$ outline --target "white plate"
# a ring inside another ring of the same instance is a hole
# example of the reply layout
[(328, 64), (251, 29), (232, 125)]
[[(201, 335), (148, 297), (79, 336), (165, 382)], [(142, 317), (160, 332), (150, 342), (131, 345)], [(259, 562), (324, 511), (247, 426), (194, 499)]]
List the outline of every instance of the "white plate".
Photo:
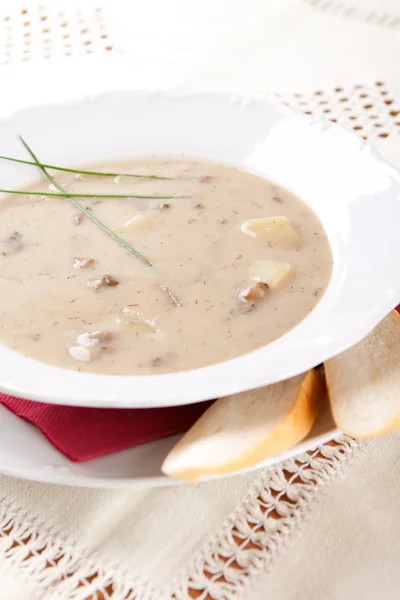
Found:
[[(333, 274), (328, 289), (318, 305), (298, 326), (272, 344), (244, 356), (208, 367), (174, 374), (147, 376), (109, 376), (78, 373), (46, 365), (24, 357), (4, 347), (0, 346), (0, 389), (10, 394), (48, 402), (85, 406), (144, 407), (183, 404), (226, 395), (269, 384), (301, 373), (352, 345), (365, 336), (400, 301), (400, 175), (357, 136), (328, 122), (316, 121), (273, 102), (235, 98), (223, 95), (175, 96), (165, 93), (120, 92), (92, 97), (71, 104), (40, 107), (22, 111), (0, 122), (0, 155), (25, 156), (16, 135), (22, 133), (43, 162), (70, 165), (139, 155), (184, 153), (234, 164), (270, 178), (298, 195), (317, 213), (328, 235), (334, 258)], [(0, 188), (23, 186), (36, 176), (32, 168), (3, 162), (0, 171)]]
[[(136, 486), (155, 487), (167, 485), (177, 485), (181, 482), (168, 478), (161, 473), (161, 465), (168, 452), (180, 436), (172, 436), (103, 457), (81, 463), (73, 463), (57, 451), (35, 427), (20, 419), (0, 405), (0, 473), (30, 480), (87, 487), (123, 487)], [(310, 433), (304, 441), (293, 448), (256, 466), (249, 470), (272, 465), (307, 450), (312, 449), (329, 440), (339, 433), (335, 428), (328, 407), (319, 417)], [(227, 475), (201, 479), (218, 479)]]

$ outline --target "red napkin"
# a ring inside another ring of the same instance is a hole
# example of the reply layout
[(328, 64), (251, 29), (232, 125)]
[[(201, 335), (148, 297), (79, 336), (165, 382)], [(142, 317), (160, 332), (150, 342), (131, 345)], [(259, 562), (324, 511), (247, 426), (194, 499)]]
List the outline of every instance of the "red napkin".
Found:
[(0, 403), (17, 415), (33, 424), (45, 435), (52, 445), (72, 461), (79, 462), (105, 455), (160, 438), (188, 430), (212, 402), (203, 402), (184, 406), (148, 409), (102, 409), (53, 405), (25, 400), (0, 394)]

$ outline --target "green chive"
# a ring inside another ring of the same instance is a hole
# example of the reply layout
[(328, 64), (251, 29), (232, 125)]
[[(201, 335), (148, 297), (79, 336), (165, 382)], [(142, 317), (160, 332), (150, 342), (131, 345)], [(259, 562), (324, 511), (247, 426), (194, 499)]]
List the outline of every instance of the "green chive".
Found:
[[(73, 205), (106, 233), (123, 247), (138, 258), (148, 266), (152, 268), (153, 264), (140, 253), (131, 246), (95, 217), (91, 212), (87, 210), (73, 198), (69, 196), (67, 196), (70, 201)], [(62, 194), (66, 194), (65, 190), (61, 187), (39, 162), (36, 156), (21, 136), (18, 137), (35, 162), (45, 176)]]
[(43, 196), (57, 197), (76, 198), (107, 198), (122, 199), (120, 198), (129, 199), (157, 199), (162, 200), (178, 198), (183, 198), (176, 196), (157, 196), (135, 195), (127, 194), (129, 195), (101, 194), (87, 194), (83, 193), (79, 194), (71, 193), (64, 193), (38, 192), (24, 191), (18, 190), (0, 189), (0, 192), (4, 193), (24, 195)]
[(145, 175), (126, 173), (120, 173), (102, 172), (83, 170), (61, 167), (38, 162), (38, 163), (10, 157), (0, 155), (0, 159), (28, 165), (37, 166), (41, 168), (45, 168), (55, 170), (72, 173), (87, 175), (110, 177), (118, 177), (118, 176), (149, 179), (164, 180), (176, 180), (177, 178), (164, 177), (160, 176), (152, 175)]

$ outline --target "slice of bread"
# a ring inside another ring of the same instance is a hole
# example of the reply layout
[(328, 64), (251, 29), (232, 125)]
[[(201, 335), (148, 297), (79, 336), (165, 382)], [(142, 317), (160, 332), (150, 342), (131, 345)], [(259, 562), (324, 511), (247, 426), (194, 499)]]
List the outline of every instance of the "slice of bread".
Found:
[(379, 435), (400, 427), (400, 316), (394, 310), (361, 342), (338, 356), (327, 361), (324, 366), (328, 391), (328, 395), (334, 420), (339, 428), (345, 433), (357, 438), (365, 438)]
[(325, 394), (323, 377), (313, 369), (307, 373), (270, 386), (242, 393), (217, 400), (200, 418), (175, 446), (166, 458), (162, 466), (163, 473), (178, 479), (193, 482), (205, 475), (229, 473), (250, 467), (272, 456), (290, 448), (306, 436), (314, 423)]

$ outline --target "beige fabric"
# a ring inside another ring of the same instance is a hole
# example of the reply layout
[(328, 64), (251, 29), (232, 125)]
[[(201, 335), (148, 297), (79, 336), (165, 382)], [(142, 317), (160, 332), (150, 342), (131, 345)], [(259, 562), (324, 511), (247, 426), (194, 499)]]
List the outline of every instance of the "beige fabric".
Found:
[(264, 600), (269, 597), (281, 600), (354, 600), (360, 598), (367, 600), (378, 598), (385, 600), (400, 598), (400, 571), (399, 566), (400, 544), (400, 431), (370, 442), (348, 465), (340, 480), (325, 489), (314, 506), (310, 517), (304, 525), (300, 536), (294, 539), (290, 548), (279, 557), (268, 575), (263, 577), (252, 594), (246, 598), (253, 600)]
[(0, 477), (0, 496), (5, 496), (5, 503), (11, 503), (13, 512), (18, 518), (22, 511), (28, 509), (27, 529), (51, 533), (50, 539), (59, 542), (65, 550), (82, 549), (86, 559), (97, 553), (99, 566), (117, 563), (119, 570), (130, 572), (129, 582), (133, 582), (136, 577), (142, 582), (150, 580), (153, 586), (162, 586), (169, 582), (180, 568), (190, 559), (203, 542), (219, 528), (224, 519), (236, 509), (251, 486), (256, 483), (260, 476), (258, 472), (245, 476), (229, 478), (222, 485), (218, 482), (205, 483), (194, 488), (189, 486), (160, 488), (156, 490), (146, 489), (90, 490), (54, 485), (45, 485), (9, 478)]
[[(399, 434), (393, 434), (359, 448), (349, 440), (340, 440), (337, 447), (324, 446), (319, 452), (268, 471), (202, 485), (175, 489), (94, 491), (28, 483), (0, 476), (0, 596), (7, 599), (84, 600), (96, 589), (106, 590), (113, 581), (112, 600), (170, 600), (173, 591), (177, 600), (187, 600), (189, 586), (216, 600), (262, 600), (270, 596), (285, 600), (346, 600), (352, 598), (399, 597), (398, 541), (399, 535)], [(395, 104), (385, 105), (385, 98), (393, 99), (400, 88), (398, 61), (400, 54), (399, 3), (395, 0), (266, 0), (204, 0), (200, 2), (153, 0), (142, 2), (103, 1), (103, 21), (107, 23), (108, 41), (117, 51), (105, 53), (99, 34), (93, 56), (85, 53), (73, 2), (38, 2), (2, 2), (0, 17), (8, 4), (13, 12), (13, 25), (4, 36), (0, 18), (0, 62), (4, 62), (0, 111), (5, 114), (29, 103), (58, 101), (109, 88), (219, 89), (257, 94), (278, 93), (290, 104), (317, 114), (325, 114), (348, 126), (361, 122), (363, 134), (374, 142), (385, 156), (400, 165), (400, 143)], [(32, 39), (30, 60), (23, 63), (21, 6), (29, 5)], [(41, 62), (44, 55), (43, 10), (58, 23), (49, 33), (55, 58)], [(92, 1), (84, 10), (89, 31), (99, 31)], [(68, 20), (72, 47), (60, 40), (60, 22)], [(92, 573), (98, 573), (93, 582), (77, 583)]]
[[(248, 594), (249, 582), (257, 580), (293, 533), (298, 531), (323, 486), (340, 476), (346, 464), (358, 450), (357, 444), (348, 438), (340, 437), (335, 444), (322, 447), (270, 469), (215, 482), (174, 488), (157, 489), (107, 490), (97, 491), (38, 484), (0, 477), (0, 555), (14, 570), (19, 586), (27, 579), (39, 598), (54, 600), (87, 600), (91, 592), (104, 592), (113, 584), (112, 600), (190, 600), (190, 589), (201, 590), (215, 600), (234, 600), (239, 593)], [(10, 585), (11, 575), (6, 583)]]
[(12, 564), (8, 558), (0, 554), (0, 597), (4, 597), (5, 600), (27, 600), (28, 597), (31, 600), (36, 600), (40, 592), (38, 590), (37, 583), (23, 573), (18, 565)]

